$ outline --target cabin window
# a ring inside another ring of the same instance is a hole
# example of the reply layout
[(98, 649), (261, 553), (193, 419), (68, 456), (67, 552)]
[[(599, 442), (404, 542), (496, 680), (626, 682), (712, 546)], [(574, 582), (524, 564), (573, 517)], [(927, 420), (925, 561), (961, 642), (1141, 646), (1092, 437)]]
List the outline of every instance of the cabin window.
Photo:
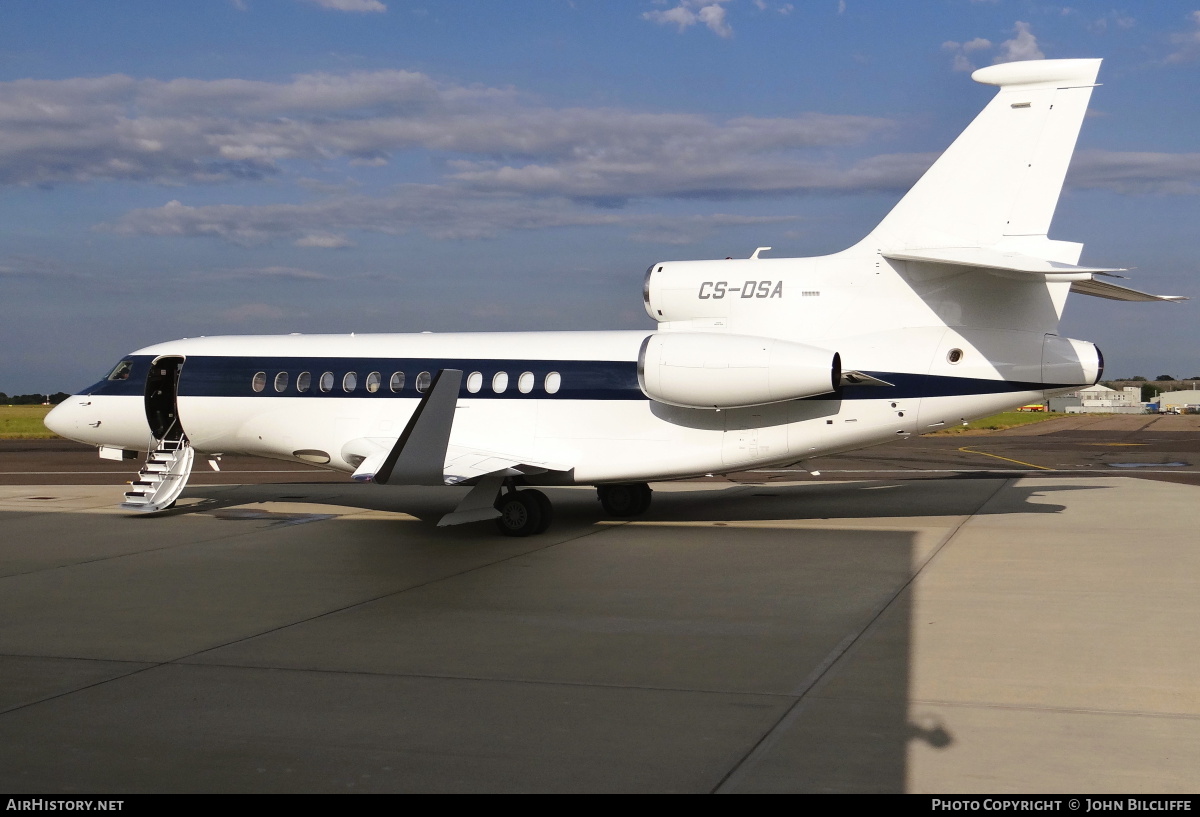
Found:
[(311, 383), (311, 376), (309, 372), (306, 371), (299, 374), (296, 381), (296, 388), (298, 392), (303, 393), (307, 392), (309, 390)]
[(266, 372), (258, 372), (253, 376), (252, 383), (252, 388), (254, 392), (261, 392), (265, 389), (266, 381)]
[(549, 394), (554, 394), (558, 392), (561, 386), (561, 375), (557, 372), (551, 372), (546, 375), (544, 382), (545, 391)]
[(535, 378), (532, 372), (523, 372), (518, 379), (518, 388), (521, 393), (526, 394), (531, 392), (535, 383)]
[(504, 393), (508, 386), (509, 378), (507, 372), (499, 372), (494, 375), (492, 382), (492, 389), (494, 393), (499, 394)]
[(128, 380), (131, 376), (133, 365), (131, 360), (122, 360), (109, 374), (106, 379), (110, 381), (121, 381)]
[(274, 389), (278, 394), (286, 391), (288, 384), (289, 376), (287, 372), (279, 372), (274, 379)]
[(429, 388), (431, 381), (431, 376), (429, 372), (423, 371), (417, 375), (415, 383), (416, 390), (420, 393), (425, 393)]
[(482, 387), (483, 378), (481, 372), (476, 371), (469, 374), (467, 380), (467, 389), (470, 394), (478, 393)]
[(370, 393), (375, 393), (379, 390), (381, 382), (381, 376), (379, 372), (371, 372), (367, 377), (365, 381), (365, 388)]
[(334, 376), (332, 372), (323, 373), (319, 382), (319, 387), (321, 392), (328, 393), (333, 389), (334, 383)]
[(353, 392), (357, 385), (357, 374), (354, 372), (348, 372), (344, 377), (342, 383), (343, 390), (348, 393)]
[(402, 372), (396, 372), (391, 375), (389, 386), (392, 393), (398, 393), (403, 390), (405, 383), (405, 374)]

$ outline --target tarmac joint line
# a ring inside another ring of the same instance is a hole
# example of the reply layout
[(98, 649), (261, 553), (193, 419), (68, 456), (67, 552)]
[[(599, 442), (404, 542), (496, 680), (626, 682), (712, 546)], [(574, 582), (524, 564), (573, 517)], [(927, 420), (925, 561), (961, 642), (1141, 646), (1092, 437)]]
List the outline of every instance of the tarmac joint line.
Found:
[(956, 450), (963, 452), (977, 454), (1010, 462), (1040, 470), (1050, 471), (1055, 469), (997, 455), (978, 451), (965, 447), (961, 447)]

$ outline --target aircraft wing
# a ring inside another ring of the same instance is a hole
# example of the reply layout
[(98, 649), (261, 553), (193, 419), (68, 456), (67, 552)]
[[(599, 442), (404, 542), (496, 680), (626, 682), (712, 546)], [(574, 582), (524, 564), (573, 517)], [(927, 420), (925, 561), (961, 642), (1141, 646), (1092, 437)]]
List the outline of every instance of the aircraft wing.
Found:
[(543, 460), (537, 457), (531, 457), (452, 444), (447, 447), (444, 469), (444, 484), (459, 484), (492, 474), (501, 473), (505, 476), (532, 475), (545, 473), (551, 471), (569, 471), (572, 466)]
[(358, 463), (352, 479), (363, 482), (427, 485), (462, 484), (490, 475), (511, 476), (539, 474), (551, 471), (569, 471), (571, 466), (546, 461), (541, 458), (450, 443), (462, 374), (460, 370), (445, 369), (438, 372), (403, 432), (396, 439), (367, 437), (351, 440), (342, 447), (343, 458)]

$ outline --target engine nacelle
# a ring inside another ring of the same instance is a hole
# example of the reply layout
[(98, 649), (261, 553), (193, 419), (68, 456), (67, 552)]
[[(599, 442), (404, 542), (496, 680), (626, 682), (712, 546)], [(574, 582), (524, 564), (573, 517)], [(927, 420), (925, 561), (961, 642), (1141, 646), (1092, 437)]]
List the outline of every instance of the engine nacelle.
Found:
[(1042, 381), (1049, 386), (1074, 387), (1096, 384), (1103, 374), (1104, 364), (1103, 357), (1098, 347), (1089, 342), (1060, 337), (1055, 335), (1045, 335), (1042, 352)]
[(792, 293), (792, 283), (784, 280), (795, 263), (794, 259), (730, 259), (715, 261), (680, 261), (656, 263), (647, 270), (643, 286), (643, 300), (648, 315), (659, 323), (709, 319), (721, 319), (756, 308), (779, 309), (800, 293)]
[(655, 401), (686, 408), (727, 409), (763, 405), (831, 393), (837, 389), (841, 378), (840, 354), (828, 350), (770, 338), (712, 333), (668, 332), (649, 335), (642, 344), (638, 362), (639, 384), (644, 394)]

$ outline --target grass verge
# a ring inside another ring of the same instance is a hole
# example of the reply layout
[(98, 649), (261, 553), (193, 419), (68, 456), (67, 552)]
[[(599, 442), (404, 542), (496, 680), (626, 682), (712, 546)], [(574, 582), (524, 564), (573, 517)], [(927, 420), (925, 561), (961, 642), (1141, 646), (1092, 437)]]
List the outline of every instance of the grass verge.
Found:
[(1063, 417), (1062, 413), (1009, 411), (972, 421), (967, 424), (947, 428), (932, 433), (940, 435), (950, 435), (984, 431), (995, 431), (1042, 422)]
[(29, 405), (10, 406), (0, 405), (0, 439), (52, 439), (58, 436), (46, 428), (43, 421), (53, 406)]

